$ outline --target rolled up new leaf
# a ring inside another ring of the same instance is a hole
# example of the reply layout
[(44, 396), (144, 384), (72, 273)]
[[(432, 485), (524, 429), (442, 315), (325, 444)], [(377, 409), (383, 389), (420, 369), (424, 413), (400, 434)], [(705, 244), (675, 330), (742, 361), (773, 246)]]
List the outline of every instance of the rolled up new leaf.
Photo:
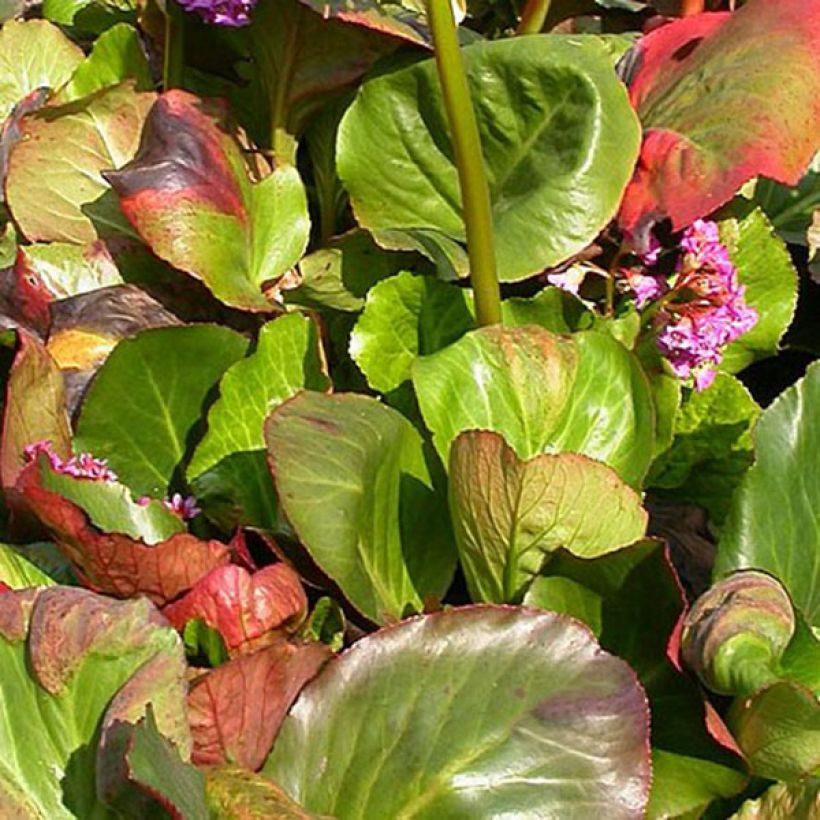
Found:
[(782, 585), (773, 577), (758, 571), (742, 571), (725, 578), (702, 595), (685, 618), (682, 637), (682, 657), (687, 666), (692, 669), (707, 687), (718, 693), (748, 697), (780, 679), (776, 666), (795, 632), (795, 616), (791, 600)]

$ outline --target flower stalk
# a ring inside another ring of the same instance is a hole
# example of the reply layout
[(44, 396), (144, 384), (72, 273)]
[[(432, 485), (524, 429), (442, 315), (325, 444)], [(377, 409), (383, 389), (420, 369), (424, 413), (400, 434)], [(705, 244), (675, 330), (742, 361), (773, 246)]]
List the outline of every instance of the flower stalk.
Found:
[(551, 0), (527, 0), (523, 10), (521, 16), (516, 32), (517, 35), (540, 33), (543, 28), (545, 22), (551, 5)]
[(462, 197), (471, 280), (475, 298), (476, 316), (479, 327), (501, 323), (501, 299), (496, 267), (492, 217), (489, 191), (478, 129), (458, 40), (457, 30), (450, 0), (428, 0), (428, 15), (433, 37), (437, 69), (453, 144)]
[(184, 15), (181, 6), (174, 0), (166, 0), (165, 9), (165, 45), (163, 69), (163, 86), (165, 91), (181, 87), (183, 83), (184, 61)]

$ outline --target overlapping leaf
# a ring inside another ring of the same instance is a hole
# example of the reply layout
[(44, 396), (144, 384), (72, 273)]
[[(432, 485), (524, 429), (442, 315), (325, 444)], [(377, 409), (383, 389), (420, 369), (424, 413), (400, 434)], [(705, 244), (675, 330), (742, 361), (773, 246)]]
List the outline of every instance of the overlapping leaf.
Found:
[(820, 506), (820, 463), (814, 456), (820, 447), (820, 422), (816, 410), (820, 402), (820, 365), (811, 365), (805, 377), (783, 393), (760, 417), (755, 434), (755, 464), (748, 472), (736, 494), (719, 542), (715, 568), (716, 577), (721, 577), (735, 570), (747, 568), (765, 570), (780, 580), (788, 590), (796, 607), (802, 611), (812, 626), (820, 627), (820, 532), (817, 527), (817, 511)]
[[(473, 90), (492, 200), (497, 262), (502, 281), (524, 279), (577, 253), (591, 241), (614, 214), (633, 167), (638, 141), (637, 123), (602, 45), (597, 40), (555, 36), (477, 43), (463, 49), (468, 78)], [(338, 139), (338, 170), (352, 201), (357, 220), (386, 247), (414, 248), (430, 256), (452, 274), (465, 275), (464, 233), (459, 184), (433, 59), (367, 81), (342, 121)]]
[(77, 425), (75, 447), (106, 459), (125, 484), (137, 495), (165, 496), (174, 474), (188, 452), (191, 429), (203, 417), (207, 397), (227, 368), (244, 356), (248, 340), (229, 328), (211, 325), (192, 325), (148, 330), (119, 344), (98, 373), (85, 399)]
[(13, 216), (26, 238), (32, 241), (58, 241), (82, 244), (93, 242), (97, 237), (131, 232), (102, 173), (121, 167), (131, 160), (137, 151), (143, 124), (155, 98), (153, 93), (135, 93), (131, 81), (101, 91), (81, 100), (58, 107), (49, 107), (27, 117), (21, 127), (21, 140), (12, 151), (6, 182), (6, 199)]
[(148, 601), (121, 602), (103, 598), (83, 590), (56, 587), (0, 594), (0, 651), (4, 673), (0, 678), (0, 694), (5, 707), (0, 716), (0, 742), (6, 751), (0, 766), (0, 801), (5, 815), (63, 818), (82, 816), (108, 816), (95, 782), (116, 740), (117, 726), (138, 721), (150, 707), (161, 733), (173, 741), (183, 758), (190, 754), (191, 738), (184, 716), (184, 657), (179, 639)]
[(63, 35), (57, 27), (44, 20), (12, 21), (3, 24), (0, 34), (0, 123), (7, 118), (16, 104), (38, 88), (57, 90), (67, 82), (83, 59), (83, 51)]
[(281, 164), (269, 176), (252, 184), (250, 171), (237, 138), (230, 131), (225, 106), (212, 101), (205, 101), (183, 91), (172, 90), (160, 96), (148, 116), (137, 156), (120, 170), (105, 175), (120, 196), (121, 208), (141, 237), (160, 258), (203, 281), (218, 299), (232, 306), (257, 311), (271, 310), (271, 304), (263, 294), (263, 286), (275, 282), (299, 260), (306, 246), (310, 226), (304, 189), (295, 167)]
[(586, 628), (562, 616), (513, 608), (471, 607), (416, 618), (364, 638), (328, 666), (302, 694), (284, 724), (263, 772), (310, 812), (346, 817), (567, 816), (600, 812), (613, 819), (642, 817), (648, 795), (649, 775), (647, 714), (644, 696), (627, 665), (601, 651)]
[(646, 689), (652, 711), (653, 785), (647, 814), (649, 818), (677, 817), (688, 812), (702, 811), (715, 797), (728, 797), (738, 792), (747, 780), (739, 754), (716, 740), (709, 727), (709, 707), (703, 700), (696, 686), (672, 664), (669, 645), (685, 603), (665, 547), (660, 542), (646, 541), (595, 560), (582, 560), (562, 551), (545, 567), (544, 576), (533, 581), (524, 603), (577, 616), (593, 628), (603, 647), (630, 663)]
[(498, 434), (485, 431), (461, 432), (451, 447), (449, 469), (450, 503), (460, 560), (473, 600), (500, 603), (518, 601), (553, 552), (560, 547), (583, 558), (594, 558), (634, 542), (644, 536), (647, 520), (639, 495), (622, 482), (611, 468), (586, 457), (568, 453), (538, 455), (523, 462)]
[(202, 676), (193, 683), (188, 698), (188, 711), (194, 745), (192, 760), (199, 765), (213, 765), (232, 762), (251, 770), (258, 769), (266, 759), (283, 719), (302, 688), (319, 670), (332, 653), (327, 647), (320, 643), (294, 644), (282, 641), (251, 654), (236, 658)]
[(236, 650), (286, 624), (297, 624), (304, 619), (307, 608), (307, 598), (298, 576), (287, 564), (277, 563), (252, 574), (242, 567), (231, 565), (216, 568), (203, 578), (182, 598), (165, 607), (162, 613), (181, 631), (190, 620), (200, 619), (221, 634), (228, 650)]
[(646, 35), (637, 46), (637, 68), (630, 81), (630, 96), (645, 129), (638, 169), (625, 194), (619, 217), (620, 224), (643, 245), (653, 224), (669, 217), (674, 229), (680, 229), (728, 201), (747, 180), (760, 175), (794, 186), (818, 149), (816, 134), (820, 129), (820, 10), (809, 0), (749, 0), (736, 13), (702, 14), (671, 22)]
[(447, 349), (414, 362), (413, 380), (422, 413), (444, 463), (448, 462), (450, 445), (461, 431), (475, 429), (498, 431), (521, 458), (526, 459), (544, 452), (576, 452), (610, 465), (629, 485), (639, 485), (650, 463), (654, 439), (654, 411), (648, 383), (635, 357), (611, 336), (591, 331), (564, 337), (530, 326), (519, 328), (485, 328), (469, 333)]
[[(86, 499), (98, 510), (103, 509), (111, 518), (105, 519), (117, 528), (112, 532), (102, 531), (94, 525), (83, 507), (45, 486), (40, 474), (41, 465), (35, 463), (24, 469), (15, 487), (27, 508), (49, 531), (62, 552), (73, 564), (84, 584), (98, 591), (122, 598), (145, 595), (157, 604), (164, 604), (182, 594), (215, 567), (228, 563), (230, 556), (227, 546), (217, 541), (204, 541), (182, 530), (150, 546), (144, 540), (116, 532), (126, 528), (128, 521), (119, 526), (113, 517), (125, 502), (120, 498), (115, 499), (116, 505), (110, 505), (101, 484), (85, 481), (92, 487), (85, 491)], [(62, 478), (80, 485), (84, 480), (52, 475), (51, 480)], [(177, 518), (175, 526), (185, 530)]]
[(282, 405), (267, 421), (266, 432), (269, 460), (284, 513), (317, 566), (336, 582), (352, 605), (370, 620), (380, 624), (397, 620), (408, 612), (422, 611), (427, 598), (441, 598), (451, 582), (455, 561), (444, 497), (434, 487), (425, 461), (420, 434), (401, 414), (366, 396), (304, 393)]

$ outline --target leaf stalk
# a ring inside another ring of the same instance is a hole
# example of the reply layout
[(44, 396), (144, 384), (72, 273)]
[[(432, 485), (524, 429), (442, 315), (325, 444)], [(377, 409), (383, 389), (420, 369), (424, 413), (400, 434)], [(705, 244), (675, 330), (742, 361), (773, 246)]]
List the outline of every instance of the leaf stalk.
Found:
[(165, 46), (163, 66), (163, 86), (165, 91), (181, 87), (183, 83), (185, 40), (184, 35), (184, 13), (176, 0), (166, 0), (165, 11)]

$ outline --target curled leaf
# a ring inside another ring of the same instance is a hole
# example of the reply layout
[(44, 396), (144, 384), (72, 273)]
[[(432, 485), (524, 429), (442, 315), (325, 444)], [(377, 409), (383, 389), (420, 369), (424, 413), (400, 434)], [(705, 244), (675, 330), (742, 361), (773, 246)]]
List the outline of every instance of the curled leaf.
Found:
[(218, 567), (203, 578), (182, 598), (166, 607), (162, 613), (181, 631), (191, 619), (200, 619), (221, 634), (228, 649), (234, 651), (279, 627), (301, 621), (306, 614), (307, 598), (298, 576), (287, 564), (281, 562), (264, 568), (253, 574), (241, 567), (233, 565)]

